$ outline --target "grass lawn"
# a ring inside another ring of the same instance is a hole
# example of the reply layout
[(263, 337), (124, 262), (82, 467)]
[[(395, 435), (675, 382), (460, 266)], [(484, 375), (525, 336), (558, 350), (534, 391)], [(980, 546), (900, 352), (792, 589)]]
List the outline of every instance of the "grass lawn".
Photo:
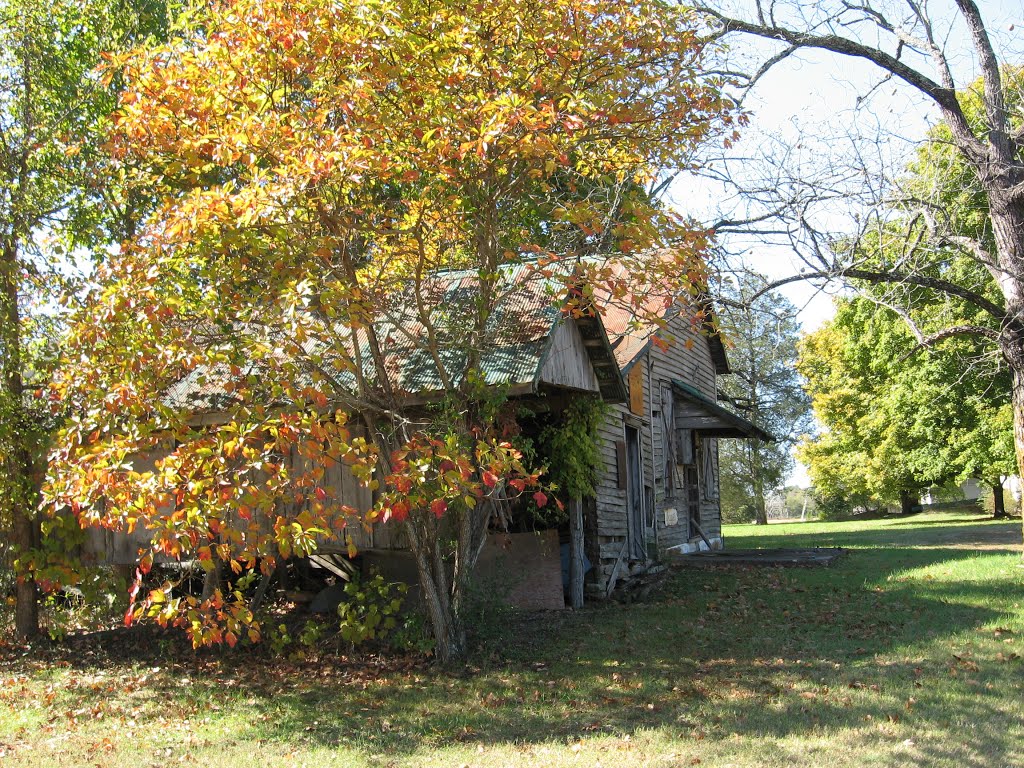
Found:
[(78, 643), (72, 649), (0, 650), (0, 766), (18, 766), (438, 766), (1024, 766), (1024, 570), (1020, 566), (1020, 525), (952, 514), (894, 520), (726, 527), (728, 547), (844, 546), (852, 551), (831, 568), (674, 570), (648, 603), (591, 607), (581, 612), (505, 617), (468, 667), (449, 674), (415, 662), (360, 663), (337, 659), (285, 664), (234, 652), (193, 655), (180, 652), (172, 639), (153, 634), (116, 639), (139, 648), (111, 656), (95, 643)]

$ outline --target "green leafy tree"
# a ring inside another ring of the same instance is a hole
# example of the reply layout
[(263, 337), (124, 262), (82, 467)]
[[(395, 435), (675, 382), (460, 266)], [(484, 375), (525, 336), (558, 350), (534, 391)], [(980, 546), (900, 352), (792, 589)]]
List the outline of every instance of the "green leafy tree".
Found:
[[(869, 497), (885, 504), (898, 501), (903, 512), (909, 512), (923, 488), (976, 478), (995, 488), (1015, 469), (1012, 447), (1011, 375), (1005, 361), (992, 353), (990, 340), (998, 337), (1000, 322), (972, 297), (997, 305), (1000, 286), (972, 248), (990, 250), (995, 247), (983, 193), (970, 166), (950, 147), (948, 126), (940, 125), (933, 130), (933, 141), (921, 147), (899, 184), (900, 194), (892, 203), (892, 215), (856, 238), (835, 246), (867, 269), (883, 270), (897, 264), (922, 280), (885, 283), (854, 281), (860, 297), (840, 302), (835, 320), (806, 340), (801, 359), (819, 419), (829, 428), (818, 440), (805, 445), (804, 456), (825, 495)], [(969, 289), (969, 296), (936, 291), (920, 281), (941, 281)], [(975, 121), (983, 108), (977, 94), (965, 95), (966, 114)], [(944, 218), (945, 238), (934, 238), (936, 215)], [(1007, 82), (1016, 83), (1014, 72), (1007, 72)]]
[(813, 519), (818, 517), (820, 513), (813, 488), (804, 488), (797, 486), (786, 486), (782, 491), (784, 499), (784, 507), (787, 518)]
[(60, 405), (39, 397), (60, 364), (67, 303), (82, 284), (85, 273), (74, 265), (84, 247), (101, 254), (101, 245), (115, 243), (131, 230), (125, 224), (130, 215), (108, 189), (109, 179), (102, 178), (99, 146), (116, 102), (116, 83), (102, 83), (96, 71), (103, 51), (133, 45), (166, 25), (164, 5), (150, 2), (4, 0), (0, 5), (0, 366), (0, 525), (10, 532), (18, 577), (14, 626), (19, 637), (30, 637), (38, 631), (36, 570), (41, 564), (35, 552), (42, 542), (36, 513), (50, 437), (60, 418)]
[[(947, 340), (941, 348), (915, 355), (917, 340), (900, 314), (862, 296), (839, 300), (835, 318), (802, 342), (799, 369), (806, 378), (816, 417), (825, 428), (819, 436), (805, 442), (800, 451), (817, 489), (825, 496), (855, 498), (862, 495), (885, 503), (896, 502), (908, 513), (924, 488), (977, 477), (992, 485), (999, 484), (1001, 476), (1012, 472), (1014, 466), (1007, 371), (985, 356), (983, 345), (963, 339)], [(946, 320), (953, 307), (929, 305), (919, 301), (914, 323), (924, 325), (929, 314)]]
[(754, 519), (760, 524), (767, 524), (766, 498), (781, 487), (793, 465), (792, 448), (811, 425), (810, 404), (795, 366), (800, 328), (795, 307), (778, 292), (763, 292), (767, 282), (763, 276), (750, 272), (739, 272), (738, 283), (726, 282), (722, 288), (722, 330), (733, 345), (729, 353), (731, 373), (721, 379), (721, 396), (728, 400), (748, 418), (777, 438), (771, 443), (750, 439), (721, 441), (719, 449), (723, 514)]

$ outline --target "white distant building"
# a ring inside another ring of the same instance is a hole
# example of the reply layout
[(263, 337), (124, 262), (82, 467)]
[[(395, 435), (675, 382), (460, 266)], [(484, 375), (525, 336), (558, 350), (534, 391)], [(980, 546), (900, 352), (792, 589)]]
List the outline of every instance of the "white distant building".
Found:
[[(976, 478), (969, 478), (959, 485), (959, 489), (964, 501), (978, 501), (985, 494), (990, 491), (989, 487)], [(1004, 490), (1009, 492), (1016, 503), (1020, 504), (1023, 484), (1019, 476), (1003, 476), (1002, 481)], [(928, 489), (921, 497), (921, 503), (927, 505), (938, 503), (936, 496), (936, 489)]]

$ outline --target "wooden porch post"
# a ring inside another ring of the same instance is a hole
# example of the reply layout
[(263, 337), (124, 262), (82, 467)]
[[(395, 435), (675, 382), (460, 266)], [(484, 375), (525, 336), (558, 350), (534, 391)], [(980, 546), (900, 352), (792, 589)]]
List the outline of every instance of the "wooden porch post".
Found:
[(569, 502), (570, 553), (569, 562), (570, 602), (572, 609), (578, 609), (583, 607), (584, 597), (584, 569), (583, 565), (584, 557), (583, 511), (582, 499), (577, 498)]

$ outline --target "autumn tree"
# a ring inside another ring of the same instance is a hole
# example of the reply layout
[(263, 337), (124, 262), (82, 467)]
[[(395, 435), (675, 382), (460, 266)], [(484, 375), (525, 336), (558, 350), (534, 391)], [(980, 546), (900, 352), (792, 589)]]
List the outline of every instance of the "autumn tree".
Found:
[(792, 449), (801, 436), (811, 428), (810, 404), (801, 387), (801, 379), (795, 368), (800, 327), (793, 304), (776, 292), (763, 293), (756, 299), (751, 298), (769, 283), (763, 276), (751, 271), (740, 271), (735, 282), (727, 281), (720, 290), (722, 331), (730, 342), (730, 375), (721, 379), (720, 394), (747, 418), (771, 434), (776, 440), (769, 443), (758, 440), (724, 440), (720, 447), (721, 489), (723, 505), (752, 514), (759, 524), (767, 524), (766, 498), (780, 488), (793, 465)]
[(36, 511), (48, 443), (60, 416), (32, 393), (48, 384), (61, 362), (66, 300), (73, 297), (84, 273), (74, 263), (120, 239), (124, 216), (116, 216), (97, 173), (100, 154), (96, 151), (116, 102), (116, 86), (101, 84), (94, 71), (104, 51), (134, 46), (166, 25), (164, 3), (6, 1), (0, 4), (0, 284), (0, 358), (3, 370), (0, 387), (0, 526), (10, 531), (18, 574), (15, 624), (17, 636), (27, 638), (38, 632), (36, 561), (33, 552), (41, 542)]
[[(914, 0), (894, 8), (874, 3), (765, 3), (755, 0), (744, 17), (707, 2), (700, 5), (719, 39), (754, 38), (770, 42), (774, 49), (757, 64), (746, 69), (747, 85), (755, 82), (776, 64), (809, 49), (868, 62), (878, 67), (881, 82), (896, 84), (926, 98), (940, 113), (945, 137), (931, 136), (936, 151), (962, 167), (978, 191), (986, 238), (980, 239), (950, 226), (958, 220), (944, 215), (940, 195), (922, 199), (907, 195), (927, 226), (927, 235), (904, 261), (884, 265), (858, 262), (856, 249), (835, 251), (830, 245), (843, 238), (834, 229), (813, 220), (810, 184), (788, 199), (763, 197), (762, 223), (775, 216), (806, 260), (806, 270), (792, 279), (855, 279), (898, 288), (918, 288), (969, 301), (993, 320), (995, 328), (951, 325), (921, 340), (925, 345), (957, 333), (979, 336), (994, 344), (1011, 369), (1018, 474), (1024, 473), (1024, 203), (1024, 127), (1021, 122), (1021, 81), (1012, 61), (1002, 60), (980, 8), (971, 0), (942, 3)], [(995, 301), (946, 273), (943, 260), (953, 249), (977, 261), (999, 288)], [(884, 179), (863, 172), (859, 178), (873, 184), (881, 208), (904, 196)], [(957, 65), (962, 43), (975, 65), (964, 74)], [(875, 226), (879, 219), (863, 218), (861, 208), (859, 227)], [(779, 184), (790, 192), (797, 187)], [(834, 195), (836, 184), (827, 185)]]
[[(455, 659), (466, 651), (461, 610), (494, 506), (525, 492), (548, 504), (539, 469), (527, 466), (508, 441), (511, 427), (489, 351), (508, 329), (509, 304), (527, 290), (568, 314), (594, 312), (593, 290), (642, 310), (646, 284), (674, 297), (702, 283), (704, 236), (655, 202), (648, 191), (661, 169), (687, 166), (697, 145), (732, 128), (732, 104), (720, 96), (718, 80), (701, 75), (706, 50), (687, 15), (657, 2), (612, 3), (605, 0), (506, 0), (469, 7), (459, 3), (238, 0), (195, 10), (168, 44), (113, 61), (128, 82), (111, 151), (127, 163), (156, 170), (139, 183), (164, 185), (165, 199), (121, 257), (111, 262), (75, 339), (88, 356), (71, 385), (79, 414), (61, 442), (51, 496), (74, 509), (83, 523), (153, 530), (152, 550), (141, 559), (143, 573), (157, 557), (198, 561), (213, 575), (223, 562), (230, 578), (198, 598), (167, 588), (139, 594), (129, 618), (147, 615), (186, 627), (197, 644), (260, 637), (243, 586), (284, 556), (309, 553), (323, 535), (344, 539), (356, 526), (400, 525), (413, 553), (440, 660)], [(372, 507), (354, 508), (325, 476), (324, 468), (341, 464), (375, 492)], [(600, 257), (609, 255), (621, 266), (613, 271)]]

